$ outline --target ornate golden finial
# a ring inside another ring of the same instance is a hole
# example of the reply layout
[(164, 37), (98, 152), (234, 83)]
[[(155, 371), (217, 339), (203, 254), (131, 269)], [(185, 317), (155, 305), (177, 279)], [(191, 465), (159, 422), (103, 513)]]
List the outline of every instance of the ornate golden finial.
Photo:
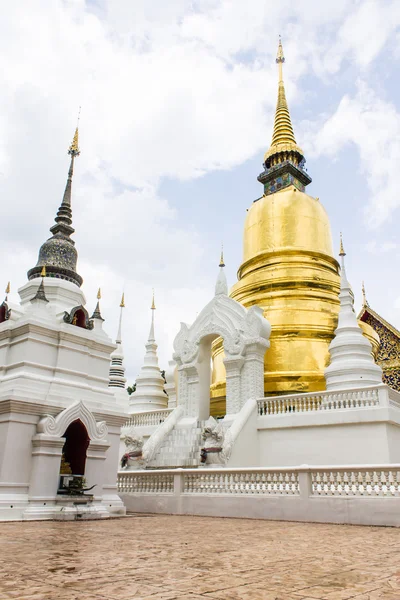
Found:
[(345, 256), (346, 254), (344, 250), (343, 244), (342, 233), (341, 231), (340, 234), (340, 249), (339, 256)]
[(219, 267), (225, 267), (223, 251), (223, 243), (221, 247), (221, 251)]
[(41, 276), (42, 278), (46, 277), (46, 268), (47, 267), (43, 266), (41, 272)]
[(152, 301), (151, 310), (155, 310), (156, 308), (155, 304), (155, 300), (154, 289), (153, 290)]
[(120, 304), (120, 307), (123, 308), (125, 307), (124, 293), (123, 292)]
[(100, 300), (101, 298), (101, 288), (99, 288), (97, 294), (97, 299)]
[(10, 281), (9, 281), (6, 287), (5, 292), (8, 295), (10, 292)]

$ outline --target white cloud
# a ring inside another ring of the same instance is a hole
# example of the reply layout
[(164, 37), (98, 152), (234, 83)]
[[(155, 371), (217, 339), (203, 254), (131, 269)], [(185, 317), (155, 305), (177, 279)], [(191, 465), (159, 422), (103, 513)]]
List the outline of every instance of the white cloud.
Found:
[(397, 170), (400, 163), (400, 115), (392, 104), (382, 99), (363, 82), (359, 82), (357, 94), (353, 98), (346, 94), (340, 102), (335, 113), (329, 117), (314, 133), (314, 139), (309, 138), (308, 143), (313, 146), (312, 151), (314, 156), (324, 154), (334, 158), (342, 149), (349, 145), (355, 145), (359, 153), (361, 169), (370, 190), (370, 195), (365, 212), (365, 216), (368, 226), (372, 228), (382, 225), (388, 218), (392, 211), (400, 206), (400, 197), (397, 190), (398, 186)]

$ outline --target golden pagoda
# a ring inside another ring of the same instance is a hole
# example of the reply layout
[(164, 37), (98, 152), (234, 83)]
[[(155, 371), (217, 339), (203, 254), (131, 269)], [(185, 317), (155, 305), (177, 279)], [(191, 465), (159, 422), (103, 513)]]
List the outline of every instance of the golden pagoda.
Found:
[[(330, 225), (327, 213), (318, 199), (307, 194), (304, 188), (312, 181), (304, 167), (305, 161), (303, 152), (296, 142), (286, 99), (282, 69), (285, 58), (280, 39), (276, 61), (278, 66), (278, 98), (271, 146), (264, 155), (264, 170), (257, 179), (264, 187), (263, 196), (254, 202), (248, 210), (244, 229), (243, 250), (243, 261), (238, 271), (238, 280), (229, 294), (245, 306), (259, 305), (272, 326), (271, 345), (265, 356), (264, 388), (266, 395), (277, 395), (316, 391), (325, 389), (324, 371), (329, 359), (328, 348), (336, 327), (339, 308), (339, 294), (340, 288), (339, 265), (333, 254)], [(225, 414), (225, 375), (222, 340), (213, 343), (213, 375), (211, 389), (211, 410), (213, 415)]]

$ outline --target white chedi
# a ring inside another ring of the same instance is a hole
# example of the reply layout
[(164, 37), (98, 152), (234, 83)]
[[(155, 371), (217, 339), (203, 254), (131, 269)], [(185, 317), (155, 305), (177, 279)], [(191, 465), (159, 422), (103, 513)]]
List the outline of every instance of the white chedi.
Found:
[(116, 348), (111, 355), (111, 359), (109, 375), (109, 387), (113, 389), (117, 402), (125, 406), (128, 402), (128, 394), (125, 388), (126, 383), (124, 361), (124, 353), (122, 345), (122, 318), (123, 310), (125, 307), (124, 294), (122, 294), (120, 306), (120, 312), (118, 332), (115, 342), (117, 347)]
[(146, 344), (146, 352), (143, 365), (139, 374), (136, 380), (136, 388), (135, 392), (131, 394), (129, 404), (129, 412), (134, 413), (167, 408), (168, 401), (168, 397), (164, 391), (164, 380), (161, 374), (158, 363), (157, 348), (158, 347), (155, 341), (154, 326), (154, 317), (155, 307), (153, 294), (153, 300), (151, 308), (152, 316), (151, 325), (148, 340)]
[(351, 389), (370, 386), (382, 383), (382, 368), (375, 363), (370, 342), (364, 335), (358, 323), (354, 308), (354, 296), (346, 275), (344, 260), (345, 254), (341, 240), (340, 250), (341, 268), (340, 308), (337, 327), (335, 331), (335, 335), (329, 347), (330, 364), (325, 371), (326, 387), (328, 391)]

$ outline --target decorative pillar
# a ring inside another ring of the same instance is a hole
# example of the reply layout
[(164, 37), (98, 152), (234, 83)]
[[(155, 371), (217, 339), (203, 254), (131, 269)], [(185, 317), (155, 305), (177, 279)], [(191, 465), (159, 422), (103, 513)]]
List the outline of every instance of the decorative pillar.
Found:
[(187, 410), (186, 415), (192, 417), (199, 417), (199, 375), (196, 366), (192, 365), (188, 365), (184, 367), (186, 374), (187, 396)]
[(65, 438), (43, 434), (37, 434), (32, 439), (32, 455), (31, 470), (29, 490), (29, 500), (30, 504), (43, 505), (54, 502), (58, 490), (60, 469), (62, 450), (65, 442)]
[(96, 484), (96, 486), (92, 492), (96, 500), (101, 500), (103, 493), (104, 471), (107, 450), (110, 448), (110, 444), (106, 442), (90, 441), (86, 455), (86, 461), (84, 477), (85, 477), (86, 483), (85, 487), (90, 487)]
[(224, 360), (226, 371), (226, 411), (227, 415), (236, 414), (239, 412), (241, 405), (241, 381), (242, 375), (241, 375), (244, 359), (241, 355), (237, 357), (226, 357)]
[(252, 343), (246, 346), (245, 355), (245, 363), (243, 369), (242, 385), (241, 406), (249, 399), (258, 399), (264, 397), (264, 358), (266, 350), (269, 345), (265, 340)]

